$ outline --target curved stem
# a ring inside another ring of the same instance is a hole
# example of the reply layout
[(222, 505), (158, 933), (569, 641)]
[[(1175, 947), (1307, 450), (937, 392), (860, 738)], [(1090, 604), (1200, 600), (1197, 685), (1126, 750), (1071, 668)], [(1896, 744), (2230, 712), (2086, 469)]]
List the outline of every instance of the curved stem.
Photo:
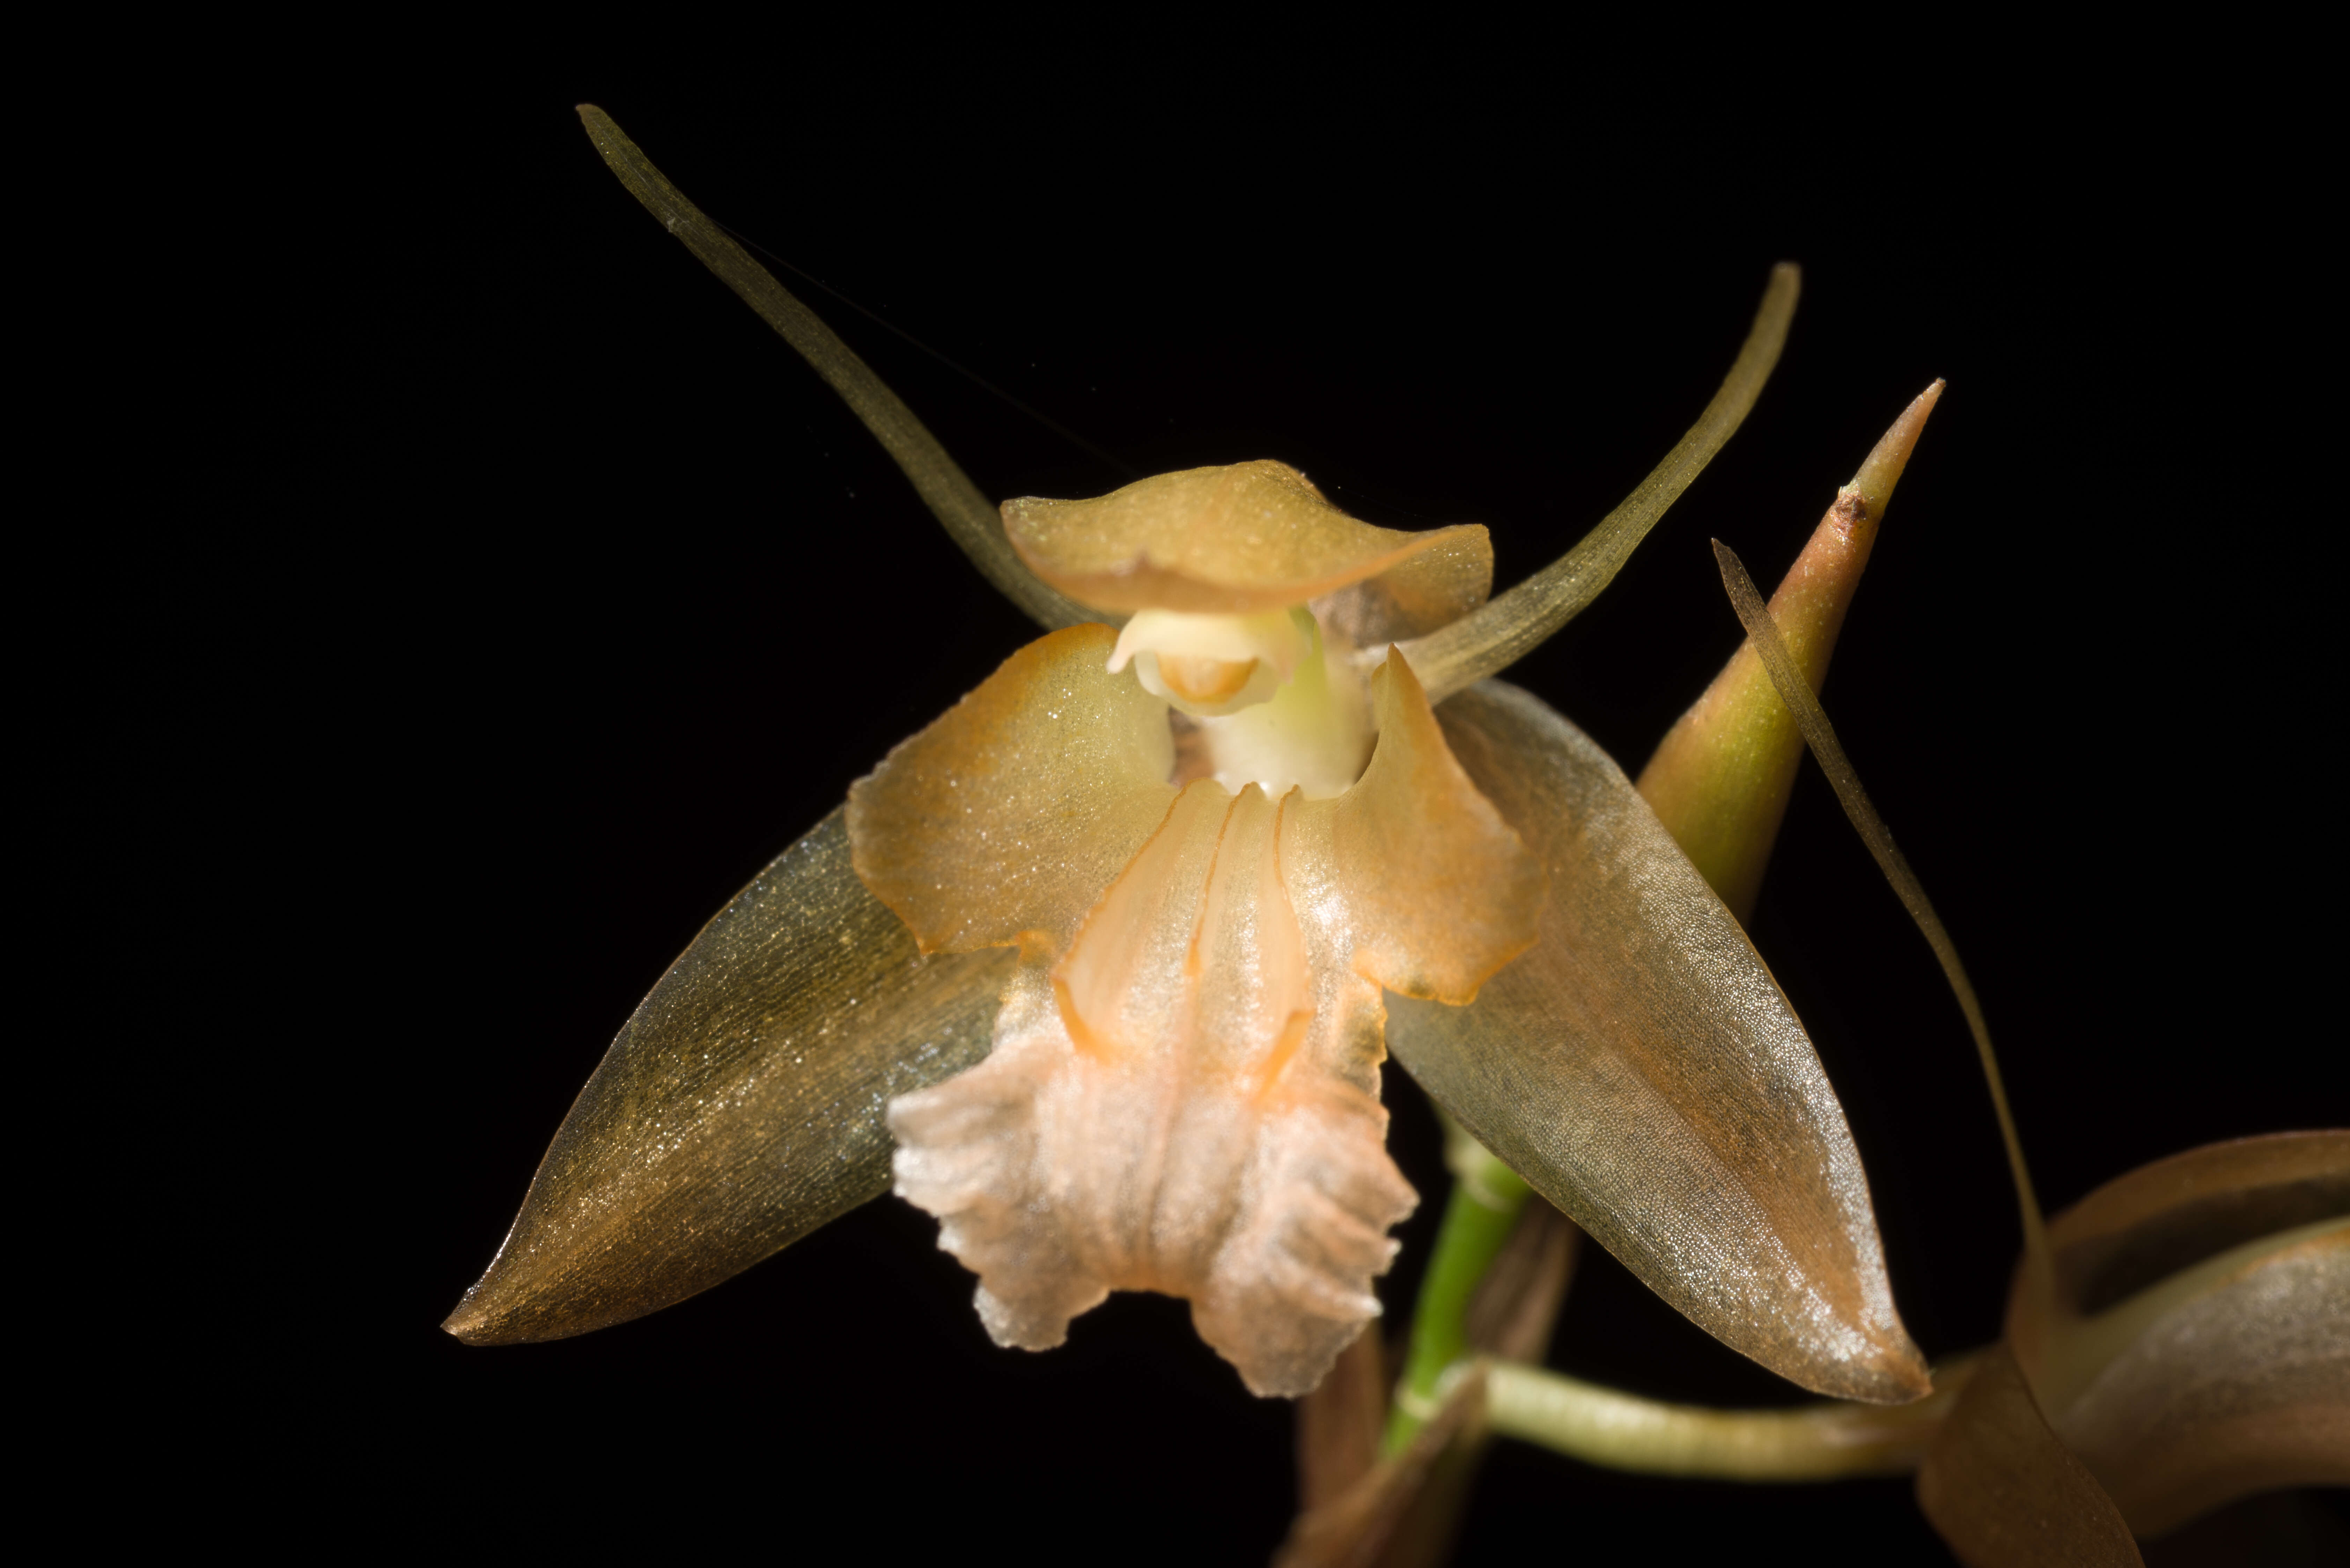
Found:
[(1048, 629), (1109, 618), (1087, 610), (1035, 577), (1010, 547), (998, 509), (985, 498), (916, 416), (836, 334), (674, 187), (599, 107), (583, 104), (577, 109), (598, 152), (622, 183), (669, 231), (791, 345), (842, 398), (910, 480), (924, 503), (986, 578), (1023, 610)]
[(1486, 1363), (1488, 1417), (1492, 1430), (1586, 1462), (1639, 1473), (1755, 1481), (1798, 1481), (1908, 1473), (1916, 1470), (1981, 1352), (1937, 1369), (1934, 1394), (1908, 1406), (1831, 1402), (1782, 1409), (1721, 1410), (1647, 1399), (1534, 1367), (1508, 1363)]

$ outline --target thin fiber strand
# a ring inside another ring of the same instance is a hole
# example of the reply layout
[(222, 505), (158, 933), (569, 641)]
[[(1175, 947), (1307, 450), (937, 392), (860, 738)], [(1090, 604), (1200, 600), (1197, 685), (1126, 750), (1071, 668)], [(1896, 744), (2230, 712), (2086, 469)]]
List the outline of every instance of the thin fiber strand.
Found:
[(1776, 624), (1736, 554), (1717, 539), (1712, 545), (1732, 605), (1781, 697), (1792, 712), (1846, 815), (1936, 955), (1955, 994), (1973, 1036), (2002, 1132), (2020, 1207), (2027, 1255), (2039, 1280), (2049, 1279), (2047, 1241), (2041, 1210), (2031, 1181), (1981, 1008), (1954, 944), (1921, 886), (1866, 794), (1818, 701), (1798, 670)]

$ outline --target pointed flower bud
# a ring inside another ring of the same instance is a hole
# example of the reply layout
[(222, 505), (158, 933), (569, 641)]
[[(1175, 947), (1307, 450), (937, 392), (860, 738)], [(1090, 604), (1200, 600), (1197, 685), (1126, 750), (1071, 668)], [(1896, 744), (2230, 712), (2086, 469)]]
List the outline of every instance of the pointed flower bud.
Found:
[[(1742, 644), (1708, 690), (1667, 734), (1639, 777), (1638, 788), (1700, 871), (1742, 923), (1752, 913), (1804, 746), (1802, 735), (1750, 642)], [(1771, 611), (1813, 691), (1820, 687), (1893, 489), (1945, 384), (1938, 380), (1912, 402), (1876, 446), (1854, 480), (1841, 490), (1771, 601)]]

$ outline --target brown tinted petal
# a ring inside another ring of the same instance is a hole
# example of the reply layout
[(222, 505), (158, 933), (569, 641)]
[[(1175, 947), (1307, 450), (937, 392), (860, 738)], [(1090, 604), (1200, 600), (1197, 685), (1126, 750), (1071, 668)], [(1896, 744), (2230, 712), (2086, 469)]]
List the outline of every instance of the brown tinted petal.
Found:
[(1023, 560), (1045, 581), (1087, 605), (1122, 614), (1150, 607), (1194, 613), (1247, 613), (1288, 607), (1378, 577), (1379, 594), (1347, 608), (1350, 618), (1363, 627), (1441, 625), (1480, 604), (1490, 591), (1492, 556), (1484, 527), (1468, 524), (1414, 535), (1359, 523), (1330, 504), (1303, 473), (1278, 462), (1259, 461), (1153, 476), (1097, 499), (1070, 501), (1021, 497), (1003, 504), (1005, 530)]
[(2011, 1354), (2002, 1345), (1985, 1355), (1944, 1424), (1918, 1476), (1917, 1493), (1921, 1509), (1960, 1561), (1973, 1568), (2088, 1568), (2139, 1564), (2143, 1561), (2119, 1512), (2091, 1474), (2051, 1432)]
[(2060, 1436), (2106, 1487), (2134, 1531), (2151, 1537), (2242, 1495), (2299, 1485), (2350, 1486), (2350, 1223), (2253, 1260), (2214, 1289), (2166, 1313), (2131, 1342), (2054, 1421)]
[(2333, 1216), (2350, 1214), (2350, 1130), (2282, 1132), (2205, 1146), (2144, 1165), (2100, 1187), (2049, 1222), (2060, 1299), (2074, 1313), (2095, 1314), (2178, 1271), (2247, 1241)]
[(2136, 1530), (2153, 1534), (2251, 1491), (2310, 1481), (2350, 1482), (2350, 1273), (2340, 1220), (2350, 1213), (2350, 1131), (2306, 1131), (2239, 1139), (2187, 1151), (2135, 1169), (2097, 1189), (2049, 1223), (2057, 1290), (2044, 1309), (2020, 1282), (2011, 1296), (2007, 1333), (2049, 1407), (2054, 1426), (2106, 1484)]
[(1527, 692), (1489, 681), (1447, 702), (1440, 714), (1453, 756), (1549, 870), (1550, 894), (1535, 946), (1493, 977), (1465, 1009), (1390, 997), (1388, 1044), (1414, 1076), (1477, 1137), (1700, 1327), (1783, 1376), (1815, 1392), (1887, 1404), (1927, 1394), (1927, 1369), (1895, 1311), (1864, 1173), (1837, 1100), (1797, 1019), (1740, 929), (1612, 761), (1584, 735)]
[(566, 1337), (645, 1314), (720, 1282), (887, 1189), (892, 1144), (882, 1120), (888, 1097), (946, 1078), (984, 1057), (999, 994), (1013, 966), (1011, 953), (921, 957), (899, 919), (871, 896), (853, 874), (841, 813), (836, 812), (776, 859), (714, 918), (639, 1005), (575, 1103), (536, 1174), (519, 1216), (488, 1271), (443, 1325), (469, 1344), (509, 1344)]
[(1391, 655), (1373, 678), (1378, 743), (1363, 777), (1341, 797), (1300, 805), (1301, 819), (1326, 811), (1331, 818), (1330, 846), (1356, 937), (1353, 970), (1396, 992), (1455, 1004), (1469, 1002), (1490, 976), (1534, 943), (1545, 895), (1544, 869), (1454, 759), (1418, 681), (1400, 655)]
[(988, 680), (851, 788), (847, 817), (858, 876), (911, 928), (925, 952), (1017, 944), (1024, 933), (1055, 950), (1066, 945), (1079, 920), (1161, 822), (1177, 792), (1167, 781), (1174, 760), (1165, 703), (1143, 691), (1130, 675), (1112, 676), (1105, 668), (1117, 635), (1090, 623), (1055, 632), (1017, 651)]
[(1404, 1450), (1379, 1461), (1343, 1491), (1302, 1511), (1273, 1560), (1274, 1568), (1432, 1568), (1451, 1559), (1451, 1545), (1480, 1459), (1490, 1441), (1483, 1373), (1473, 1371), (1453, 1388), (1441, 1410), (1421, 1428)]
[(1304, 1515), (1338, 1498), (1378, 1463), (1393, 1377), (1388, 1370), (1376, 1324), (1367, 1327), (1339, 1356), (1323, 1383), (1296, 1401), (1295, 1442), (1297, 1463), (1298, 1511)]

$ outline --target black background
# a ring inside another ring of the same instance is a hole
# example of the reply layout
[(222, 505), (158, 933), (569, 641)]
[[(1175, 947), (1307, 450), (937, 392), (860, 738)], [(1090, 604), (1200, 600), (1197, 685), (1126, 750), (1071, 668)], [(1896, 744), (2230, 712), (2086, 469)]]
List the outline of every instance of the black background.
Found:
[[(1342, 62), (1270, 47), (1164, 72), (1113, 55), (1039, 77), (976, 59), (909, 69), (882, 45), (783, 56), (756, 88), (699, 75), (718, 42), (683, 57), (413, 82), (395, 101), (338, 106), (317, 131), (355, 151), (311, 191), (369, 281), (307, 345), (323, 538), (302, 596), (237, 644), (309, 824), (277, 917), (297, 943), (332, 932), (331, 1025), (265, 1018), (322, 1091), (247, 1209), (279, 1275), (234, 1381), (282, 1438), (267, 1461), (331, 1517), (452, 1541), (795, 1549), (841, 1532), (861, 1554), (1003, 1552), (1028, 1561), (1261, 1561), (1293, 1506), (1287, 1407), (1250, 1398), (1167, 1299), (1118, 1296), (1044, 1356), (993, 1348), (930, 1220), (887, 1198), (709, 1294), (641, 1322), (545, 1347), (468, 1350), (435, 1326), (492, 1255), (567, 1104), (636, 1001), (732, 891), (1035, 630), (981, 583), (832, 394), (603, 171), (570, 107), (597, 100), (713, 216), (1142, 472), (1271, 455), (1381, 524), (1490, 524), (1504, 585), (1563, 550), (1670, 446), (1727, 368), (1773, 261), (1803, 263), (1805, 295), (1779, 372), (1752, 416), (1596, 607), (1513, 671), (1633, 768), (1740, 639), (1705, 544), (1726, 539), (1768, 588), (1887, 421), (1935, 376), (1951, 383), (1894, 503), (1824, 695), (1858, 767), (1960, 944), (1991, 1015), (2032, 1165), (2052, 1210), (2142, 1161), (2211, 1139), (2345, 1118), (2339, 1023), (2319, 1007), (2337, 923), (2329, 509), (2325, 265), (2290, 130), (2151, 89), (2061, 110), (2028, 78), (1932, 104), (1803, 83), (1742, 120), (1662, 89), (1581, 111), (1575, 74), (1497, 47), (1475, 69), (1396, 49)], [(2017, 1235), (1994, 1129), (1964, 1028), (1928, 953), (1807, 763), (1756, 919), (1756, 940), (1810, 1025), (1872, 1176), (1898, 1303), (1932, 1356), (1993, 1338)], [(1504, 1443), (1488, 1461), (1460, 1560), (1648, 1546), (1669, 1559), (1783, 1540), (1816, 1562), (1935, 1560), (1903, 1481), (1770, 1490), (1620, 1477)], [(1098, 494), (1127, 477), (837, 300), (802, 289), (995, 496)], [(1801, 1397), (1686, 1325), (1595, 1251), (1559, 1327), (1553, 1365), (1646, 1394), (1733, 1405)], [(1425, 1102), (1391, 1066), (1396, 1153), (1424, 1196), (1385, 1294), (1400, 1326), (1445, 1188)]]

